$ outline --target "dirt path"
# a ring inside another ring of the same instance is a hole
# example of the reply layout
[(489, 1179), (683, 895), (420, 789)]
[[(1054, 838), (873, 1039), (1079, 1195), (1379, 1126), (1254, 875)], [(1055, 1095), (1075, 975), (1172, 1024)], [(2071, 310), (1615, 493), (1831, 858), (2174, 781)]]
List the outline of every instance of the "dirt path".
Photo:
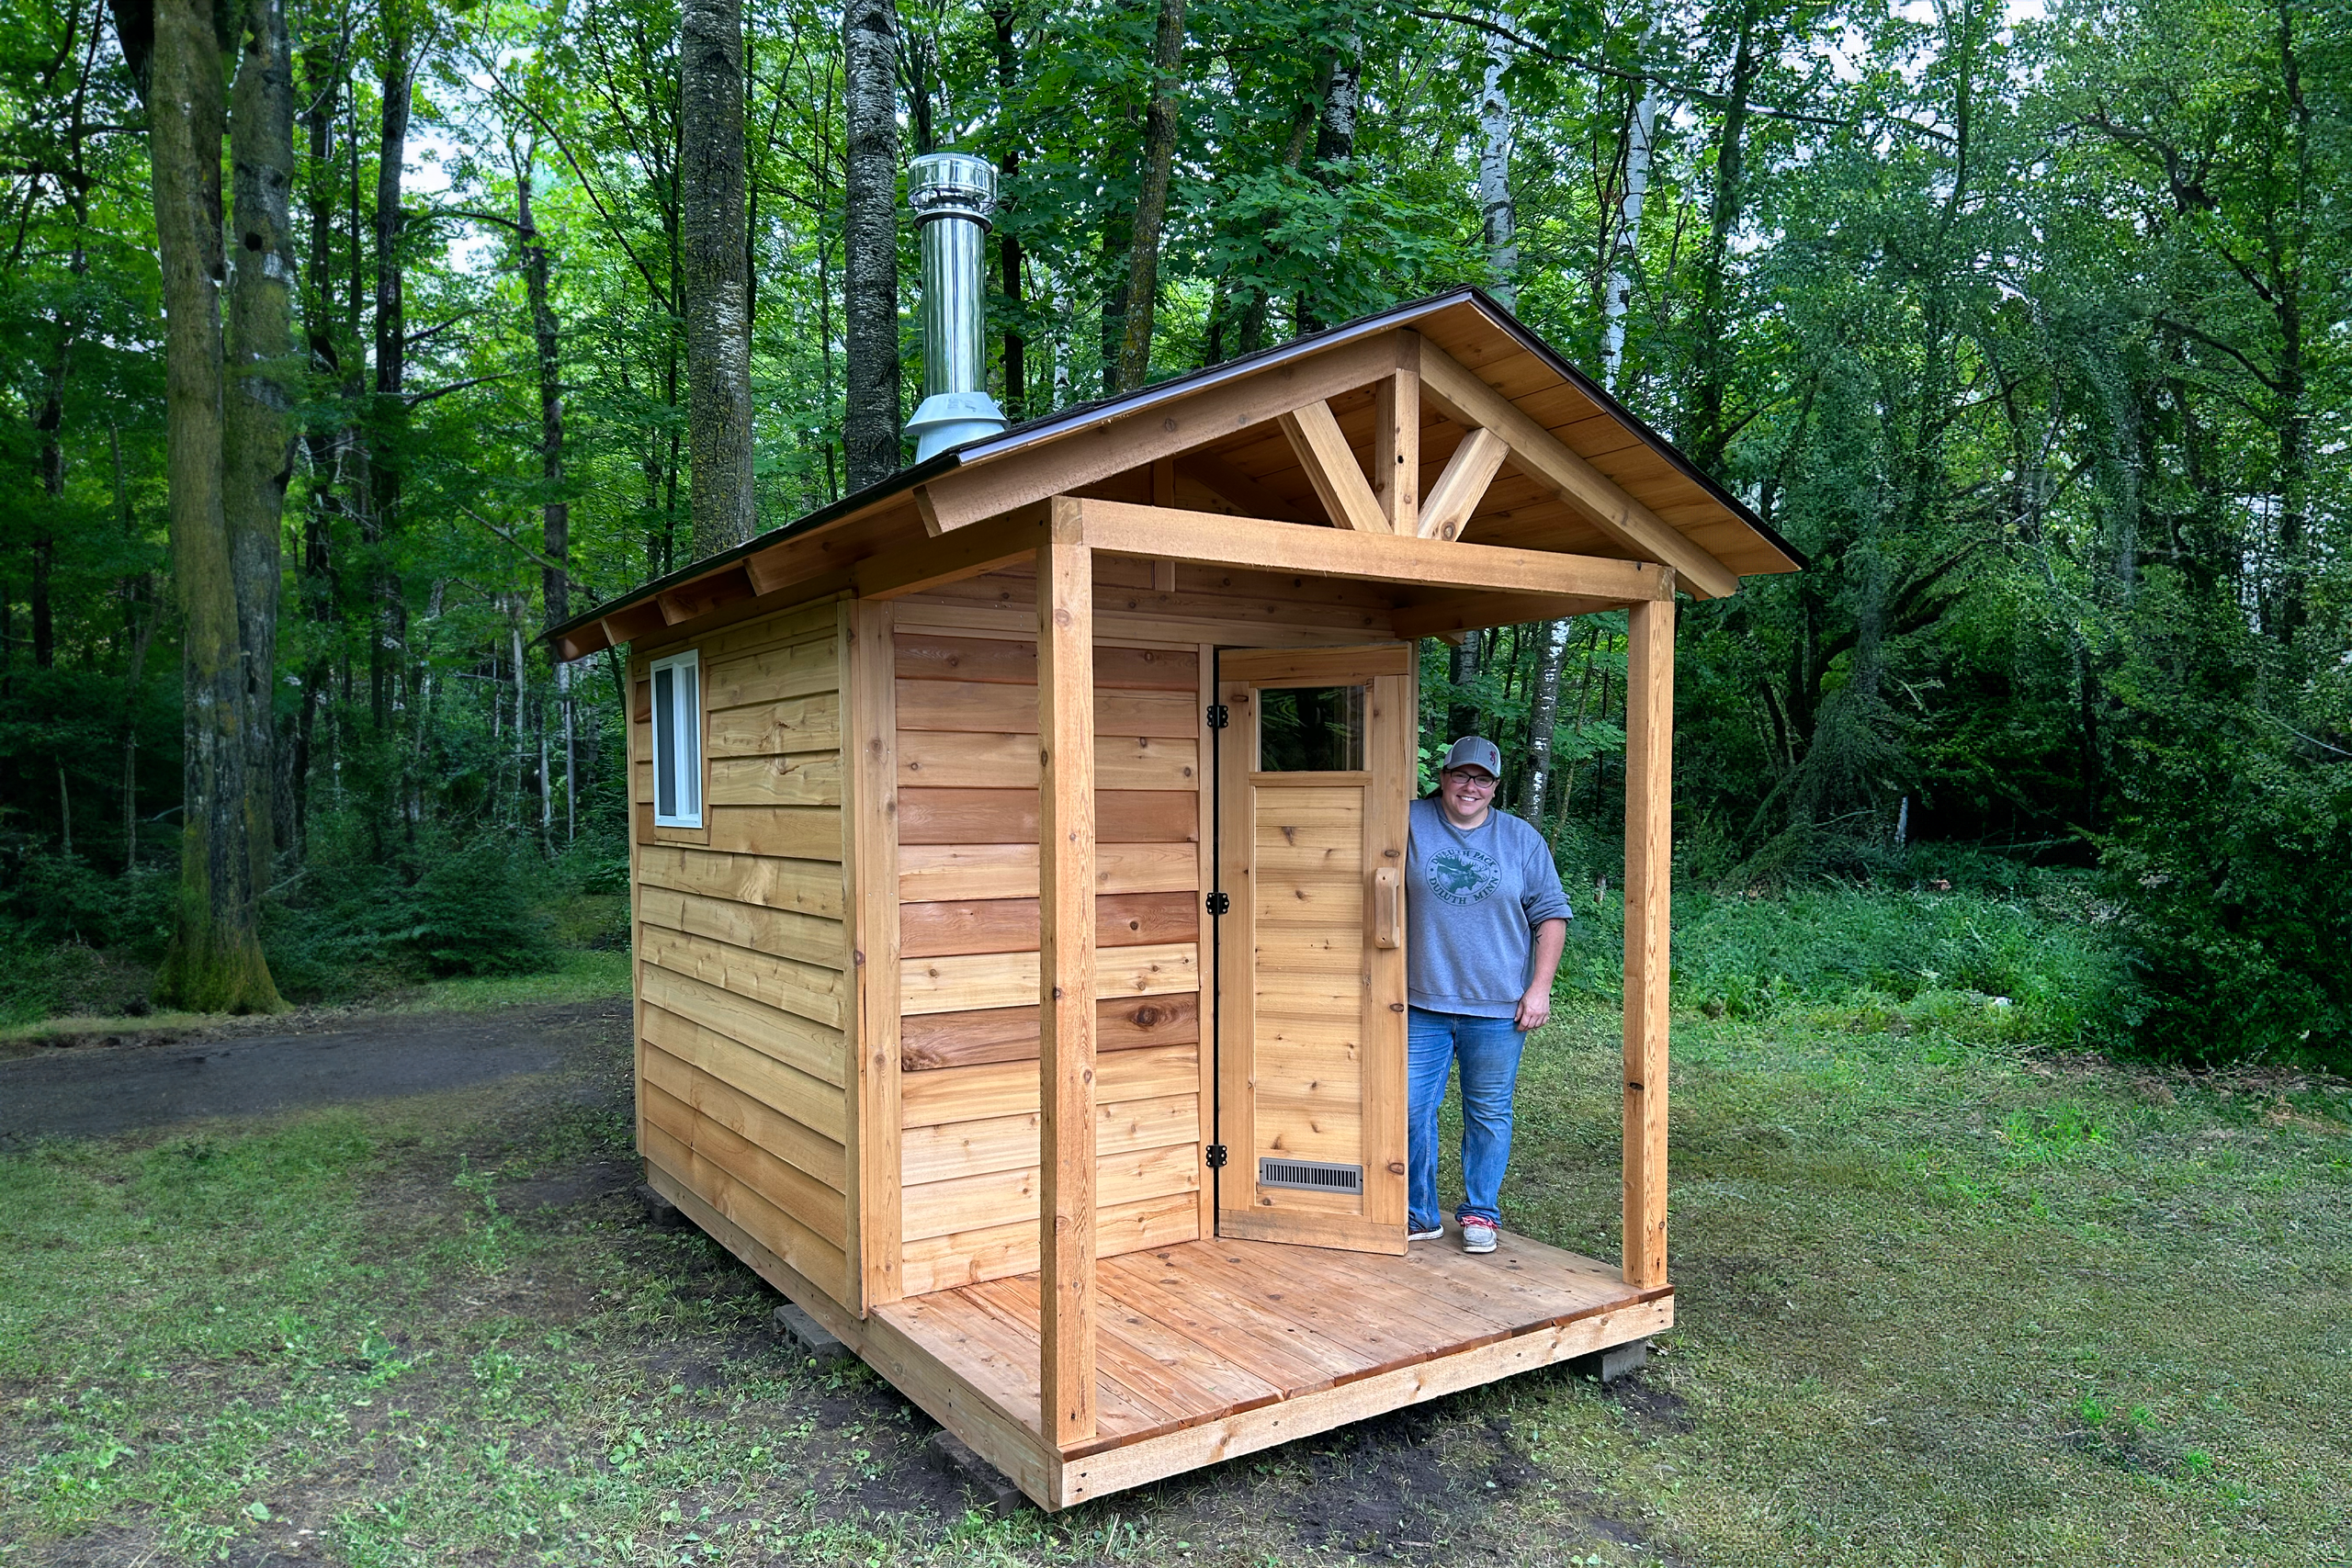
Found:
[(256, 1116), (469, 1088), (578, 1066), (597, 1024), (627, 1017), (627, 1001), (615, 1000), (486, 1014), (336, 1018), (279, 1032), (226, 1032), (159, 1043), (62, 1047), (0, 1064), (0, 1149), (47, 1137), (101, 1136), (206, 1118)]

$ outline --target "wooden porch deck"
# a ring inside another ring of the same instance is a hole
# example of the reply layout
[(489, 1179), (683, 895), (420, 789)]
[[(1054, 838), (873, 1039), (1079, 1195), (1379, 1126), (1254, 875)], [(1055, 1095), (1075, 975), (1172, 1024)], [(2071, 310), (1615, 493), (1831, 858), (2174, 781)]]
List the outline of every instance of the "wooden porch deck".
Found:
[[(871, 1320), (902, 1354), (867, 1359), (1046, 1506), (1058, 1507), (1662, 1331), (1672, 1324), (1672, 1287), (1629, 1287), (1616, 1267), (1506, 1233), (1492, 1256), (1466, 1256), (1450, 1234), (1392, 1258), (1223, 1238), (1102, 1259), (1097, 1265), (1097, 1435), (1055, 1453), (1041, 1436), (1038, 1275), (1034, 1274), (933, 1292), (875, 1309)], [(907, 1379), (888, 1361), (928, 1361)]]

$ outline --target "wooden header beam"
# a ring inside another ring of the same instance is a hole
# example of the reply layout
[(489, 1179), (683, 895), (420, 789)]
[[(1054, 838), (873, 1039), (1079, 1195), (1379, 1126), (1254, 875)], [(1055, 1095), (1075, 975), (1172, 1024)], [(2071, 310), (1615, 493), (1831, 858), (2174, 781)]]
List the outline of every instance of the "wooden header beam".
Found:
[(1057, 497), (1055, 506), (1073, 508), (1082, 541), (1102, 553), (1158, 558), (1316, 576), (1593, 599), (1615, 605), (1672, 597), (1676, 574), (1654, 563), (1479, 546), (1333, 528), (1317, 528), (1120, 502)]

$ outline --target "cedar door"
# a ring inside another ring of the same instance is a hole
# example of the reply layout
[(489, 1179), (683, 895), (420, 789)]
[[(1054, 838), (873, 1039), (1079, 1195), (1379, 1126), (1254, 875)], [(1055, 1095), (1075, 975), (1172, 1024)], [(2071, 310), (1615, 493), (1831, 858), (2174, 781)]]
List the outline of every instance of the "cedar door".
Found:
[(1396, 642), (1346, 649), (1222, 649), (1217, 660), (1218, 697), (1227, 723), (1217, 734), (1216, 794), (1218, 888), (1230, 901), (1217, 926), (1217, 1141), (1227, 1152), (1216, 1177), (1218, 1235), (1400, 1256), (1406, 1250), (1406, 980), (1403, 897), (1408, 792), (1415, 777), (1418, 681), (1412, 644)]

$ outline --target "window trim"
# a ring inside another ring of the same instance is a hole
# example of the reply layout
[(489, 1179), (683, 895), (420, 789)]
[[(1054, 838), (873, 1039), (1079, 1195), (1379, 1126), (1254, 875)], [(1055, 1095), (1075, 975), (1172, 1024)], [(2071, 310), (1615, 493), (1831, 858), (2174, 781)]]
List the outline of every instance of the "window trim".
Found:
[[(701, 829), (705, 820), (702, 701), (698, 650), (689, 650), (652, 660), (648, 672), (651, 759), (654, 775), (654, 823), (658, 828)], [(665, 771), (683, 762), (687, 764), (686, 771), (670, 781), (679, 787), (673, 795), (685, 794), (692, 810), (664, 815), (661, 808)], [(664, 672), (672, 672), (673, 683), (684, 688), (671, 703), (673, 734), (663, 735), (660, 679)]]

